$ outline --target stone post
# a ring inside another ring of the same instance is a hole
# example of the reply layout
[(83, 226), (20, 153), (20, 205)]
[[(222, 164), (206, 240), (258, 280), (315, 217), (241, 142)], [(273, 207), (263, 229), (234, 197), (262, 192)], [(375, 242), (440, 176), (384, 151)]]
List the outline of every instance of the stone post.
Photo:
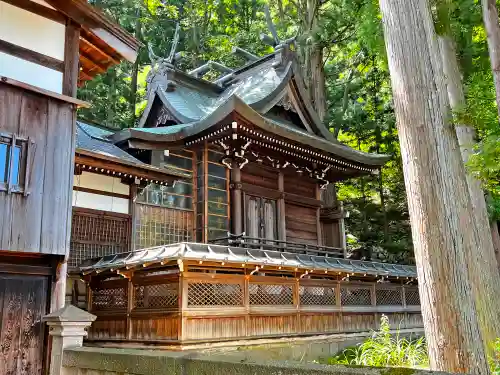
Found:
[(47, 323), (52, 341), (50, 357), (50, 368), (49, 375), (62, 375), (62, 362), (64, 349), (74, 347), (81, 347), (83, 344), (83, 339), (87, 334), (86, 330), (97, 317), (72, 305), (68, 305), (63, 308), (43, 317), (43, 321)]

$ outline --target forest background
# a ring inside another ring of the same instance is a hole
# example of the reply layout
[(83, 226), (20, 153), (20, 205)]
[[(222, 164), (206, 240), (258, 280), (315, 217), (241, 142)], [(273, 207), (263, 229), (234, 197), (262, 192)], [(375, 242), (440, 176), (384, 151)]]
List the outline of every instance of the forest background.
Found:
[[(181, 25), (180, 40), (177, 50), (183, 54), (176, 66), (190, 71), (211, 59), (233, 68), (243, 65), (244, 61), (231, 53), (236, 46), (260, 56), (273, 52), (273, 48), (262, 41), (261, 34), (270, 34), (263, 8), (268, 5), (280, 40), (296, 37), (296, 46), (313, 104), (323, 120), (340, 141), (362, 151), (389, 154), (391, 159), (377, 176), (367, 176), (336, 184), (337, 192), (349, 214), (346, 224), (350, 249), (369, 259), (393, 262), (414, 262), (410, 227), (399, 146), (378, 0), (189, 0), (90, 0), (143, 43), (136, 64), (122, 63), (80, 88), (78, 96), (92, 103), (92, 108), (79, 111), (79, 118), (108, 128), (134, 127), (146, 104), (146, 78), (151, 66), (148, 44), (157, 56), (167, 57), (170, 51), (177, 23)], [(492, 221), (500, 221), (500, 130), (485, 32), (481, 15), (481, 3), (477, 0), (449, 1), (447, 9), (433, 8), (436, 29), (450, 28), (455, 41), (466, 93), (466, 106), (454, 115), (455, 121), (474, 125), (479, 142), (467, 168), (480, 178), (488, 195), (489, 214)], [(453, 15), (446, 25), (440, 24), (440, 12)]]

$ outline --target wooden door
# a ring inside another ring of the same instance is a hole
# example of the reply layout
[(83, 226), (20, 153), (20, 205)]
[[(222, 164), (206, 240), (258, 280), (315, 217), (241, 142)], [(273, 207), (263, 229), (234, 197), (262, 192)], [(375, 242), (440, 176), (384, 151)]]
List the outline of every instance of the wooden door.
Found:
[(45, 327), (40, 318), (47, 313), (49, 279), (45, 276), (22, 275), (4, 274), (0, 273), (0, 375), (41, 375), (44, 367)]
[(269, 240), (277, 240), (277, 205), (275, 200), (248, 195), (246, 195), (245, 204), (246, 217), (245, 224), (245, 232), (248, 237)]

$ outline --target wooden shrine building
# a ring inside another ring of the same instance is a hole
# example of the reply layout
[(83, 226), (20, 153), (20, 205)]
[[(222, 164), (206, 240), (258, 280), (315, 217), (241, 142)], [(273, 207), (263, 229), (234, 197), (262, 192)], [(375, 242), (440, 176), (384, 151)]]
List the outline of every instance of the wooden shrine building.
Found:
[(88, 104), (76, 99), (77, 85), (123, 60), (135, 61), (139, 43), (83, 0), (0, 0), (0, 273), (0, 375), (15, 374), (43, 374), (47, 368), (47, 332), (41, 320), (42, 316), (63, 306), (66, 275), (66, 262), (69, 252), (72, 190), (74, 167), (76, 108)]
[[(274, 54), (259, 58), (247, 53), (248, 62), (242, 68), (232, 69), (211, 62), (190, 72), (177, 69), (172, 58), (156, 61), (148, 79), (148, 103), (138, 128), (126, 129), (104, 137), (142, 163), (185, 174), (171, 187), (150, 183), (137, 195), (132, 236), (135, 250), (115, 253), (85, 261), (79, 267), (81, 277), (89, 286), (87, 296), (88, 309), (99, 317), (89, 332), (88, 342), (100, 345), (174, 345), (333, 333), (366, 332), (377, 327), (381, 312), (398, 326), (411, 329), (422, 326), (415, 267), (346, 259), (343, 222), (344, 214), (334, 195), (321, 193), (333, 182), (376, 172), (387, 160), (386, 156), (360, 152), (338, 142), (318, 118), (306, 94), (294, 52), (287, 43), (276, 46)], [(215, 68), (223, 74), (211, 82), (202, 77)], [(137, 214), (138, 207), (158, 214)], [(183, 220), (170, 220), (180, 214)]]

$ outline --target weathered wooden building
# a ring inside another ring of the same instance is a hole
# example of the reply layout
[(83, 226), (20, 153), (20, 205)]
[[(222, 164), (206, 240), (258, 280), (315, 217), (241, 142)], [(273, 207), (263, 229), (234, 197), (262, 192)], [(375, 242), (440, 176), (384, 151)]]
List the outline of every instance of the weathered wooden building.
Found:
[[(342, 209), (328, 185), (333, 182), (376, 172), (386, 160), (386, 156), (363, 153), (339, 143), (319, 120), (308, 98), (293, 51), (288, 44), (282, 44), (270, 55), (260, 58), (246, 54), (251, 61), (235, 71), (211, 62), (190, 72), (179, 71), (169, 60), (157, 61), (148, 79), (148, 103), (138, 128), (127, 129), (105, 137), (143, 163), (184, 173), (172, 187), (149, 183), (136, 197), (132, 236), (136, 251), (108, 255), (85, 262), (80, 266), (81, 275), (88, 285), (87, 301), (89, 310), (99, 317), (90, 330), (89, 341), (116, 345), (169, 344), (184, 345), (192, 343), (328, 333), (363, 332), (376, 327), (380, 313), (387, 313), (392, 321), (409, 328), (422, 326), (415, 267), (346, 259)], [(224, 74), (214, 81), (205, 80), (202, 76), (215, 67)]]
[(64, 287), (71, 226), (71, 205), (75, 142), (75, 116), (77, 107), (88, 105), (76, 98), (77, 84), (89, 79), (124, 59), (135, 60), (138, 44), (133, 38), (109, 21), (84, 0), (0, 0), (0, 9), (0, 343), (0, 374), (41, 374), (45, 367), (46, 333), (40, 317), (64, 303)]

